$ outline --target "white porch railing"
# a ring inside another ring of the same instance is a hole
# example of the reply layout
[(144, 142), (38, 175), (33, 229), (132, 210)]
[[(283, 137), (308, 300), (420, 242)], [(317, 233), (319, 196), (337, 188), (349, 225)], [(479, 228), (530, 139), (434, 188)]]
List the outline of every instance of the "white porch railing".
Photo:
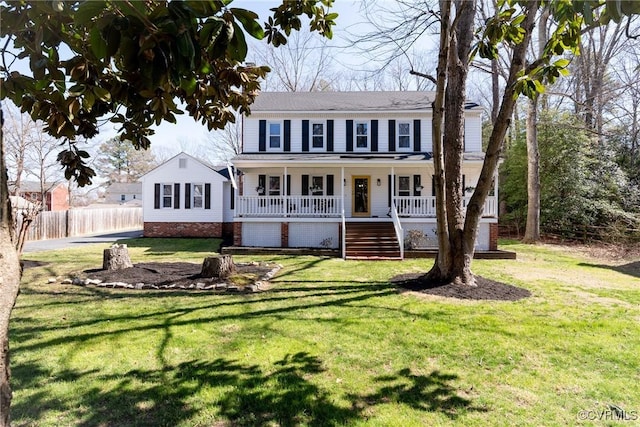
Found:
[(398, 239), (400, 250), (400, 258), (404, 260), (404, 234), (402, 226), (395, 206), (392, 206), (390, 210), (391, 214), (397, 239)]
[[(398, 215), (402, 217), (436, 217), (435, 200), (435, 196), (422, 197), (414, 196), (396, 196), (394, 199), (394, 203), (397, 209)], [(492, 196), (486, 198), (482, 214), (483, 217), (497, 217), (497, 211), (496, 198)], [(463, 200), (463, 205), (465, 208), (471, 197), (467, 197), (466, 196)]]
[(237, 216), (254, 217), (286, 216), (297, 217), (340, 217), (343, 210), (341, 196), (240, 196), (238, 199)]

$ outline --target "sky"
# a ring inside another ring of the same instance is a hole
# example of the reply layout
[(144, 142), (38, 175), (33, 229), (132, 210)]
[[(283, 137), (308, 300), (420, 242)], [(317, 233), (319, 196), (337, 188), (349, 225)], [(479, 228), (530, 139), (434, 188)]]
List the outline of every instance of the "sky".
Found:
[[(153, 149), (163, 157), (175, 154), (181, 151), (200, 151), (207, 142), (208, 129), (200, 123), (196, 123), (189, 115), (185, 114), (177, 117), (177, 124), (165, 123), (156, 128), (156, 134), (150, 137)], [(344, 45), (347, 31), (356, 27), (363, 22), (364, 18), (360, 12), (361, 1), (347, 0), (336, 0), (332, 9), (339, 14), (334, 31), (334, 36), (330, 44), (337, 47)], [(276, 6), (281, 2), (277, 0), (235, 0), (230, 6), (242, 8), (254, 11), (260, 16), (260, 23), (264, 22), (269, 15), (269, 9)], [(343, 65), (357, 65), (353, 60), (353, 55), (340, 54), (341, 48), (331, 50), (341, 57), (336, 59)], [(110, 134), (116, 134), (113, 129), (106, 129)], [(254, 43), (259, 41), (250, 41), (247, 36), (248, 43)]]

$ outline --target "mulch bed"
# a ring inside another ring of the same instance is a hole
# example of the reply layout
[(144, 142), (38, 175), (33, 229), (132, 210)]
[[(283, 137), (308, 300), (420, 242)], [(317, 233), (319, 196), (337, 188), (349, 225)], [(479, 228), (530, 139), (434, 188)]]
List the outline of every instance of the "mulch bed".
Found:
[[(183, 262), (148, 262), (135, 264), (130, 268), (119, 270), (104, 270), (100, 269), (88, 270), (84, 272), (89, 279), (97, 279), (103, 282), (119, 282), (131, 284), (143, 283), (149, 285), (164, 286), (168, 285), (185, 286), (198, 282), (208, 285), (223, 282), (218, 278), (204, 278), (200, 276), (202, 264)], [(252, 263), (248, 264), (236, 264), (236, 275), (246, 275), (250, 277), (255, 276), (256, 280), (273, 269), (273, 265), (261, 263)]]
[(391, 282), (404, 289), (428, 295), (432, 295), (452, 298), (470, 300), (484, 300), (515, 301), (532, 296), (529, 290), (495, 281), (479, 276), (475, 276), (477, 285), (476, 287), (461, 285), (452, 283), (444, 284), (434, 284), (425, 281), (423, 273), (414, 273), (412, 274), (405, 274), (394, 277)]

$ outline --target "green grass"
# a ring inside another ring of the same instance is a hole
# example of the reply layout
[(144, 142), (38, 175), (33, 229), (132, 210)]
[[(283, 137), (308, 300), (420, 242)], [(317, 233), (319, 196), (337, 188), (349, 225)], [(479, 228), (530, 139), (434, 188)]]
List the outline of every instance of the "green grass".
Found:
[[(464, 301), (399, 293), (388, 281), (397, 274), (426, 270), (433, 260), (409, 260), (401, 262), (362, 262), (316, 257), (234, 257), (239, 261), (274, 261), (284, 265), (269, 292), (244, 295), (110, 290), (46, 284), (49, 276), (64, 276), (100, 266), (103, 246), (24, 255), (26, 259), (40, 261), (45, 265), (25, 270), (22, 291), (15, 308), (10, 331), (14, 395), (12, 417), (14, 426), (62, 426), (363, 425), (455, 425), (476, 426), (577, 424), (580, 410), (604, 411), (610, 403), (625, 409), (630, 417), (640, 412), (640, 277), (629, 270), (547, 246), (529, 246), (506, 241), (502, 248), (518, 251), (518, 261), (474, 261), (475, 273), (529, 289), (533, 297), (516, 302)], [(157, 260), (201, 262), (203, 257), (216, 251), (218, 242), (203, 240), (143, 239), (127, 241), (133, 262)]]

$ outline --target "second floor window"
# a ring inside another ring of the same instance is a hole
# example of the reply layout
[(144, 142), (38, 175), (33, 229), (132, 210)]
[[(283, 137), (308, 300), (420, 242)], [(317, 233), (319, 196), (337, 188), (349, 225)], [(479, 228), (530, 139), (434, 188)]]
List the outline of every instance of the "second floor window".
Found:
[(312, 123), (312, 148), (324, 148), (324, 125), (321, 123)]
[(361, 122), (356, 124), (356, 148), (368, 148), (368, 123)]
[(281, 127), (280, 123), (269, 123), (269, 148), (281, 148)]
[(410, 148), (410, 123), (406, 122), (398, 122), (398, 148), (402, 148), (406, 149)]

